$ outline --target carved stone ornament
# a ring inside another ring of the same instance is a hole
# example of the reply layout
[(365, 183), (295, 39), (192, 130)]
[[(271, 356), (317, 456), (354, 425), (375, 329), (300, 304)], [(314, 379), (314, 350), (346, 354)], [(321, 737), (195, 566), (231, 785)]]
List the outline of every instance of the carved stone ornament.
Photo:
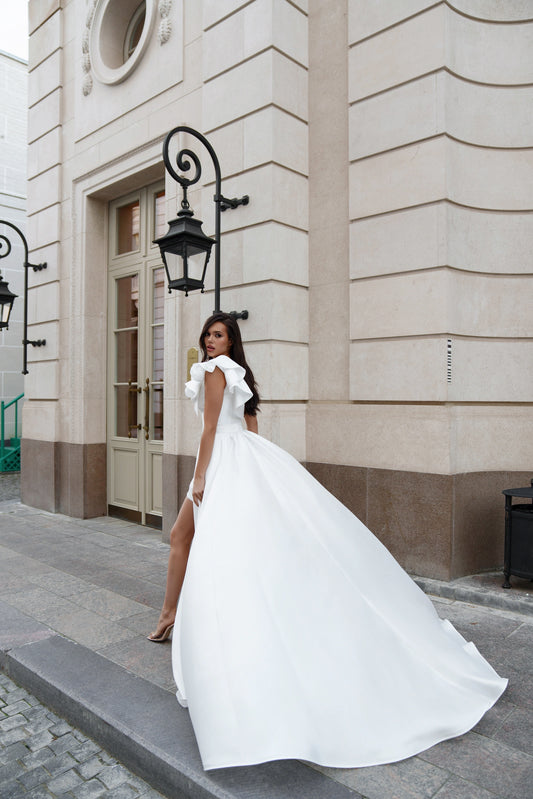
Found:
[(82, 92), (84, 96), (89, 95), (92, 90), (93, 82), (91, 74), (87, 72), (84, 76), (82, 84)]
[(165, 44), (170, 38), (172, 30), (172, 23), (169, 15), (172, 7), (172, 0), (159, 0), (159, 11), (161, 18), (161, 20), (159, 24), (157, 37), (160, 44), (161, 45)]
[(82, 53), (89, 53), (89, 30), (90, 29), (86, 28), (83, 34), (82, 39)]
[(87, 0), (89, 6), (87, 12), (85, 27), (82, 37), (82, 67), (84, 74), (82, 85), (82, 92), (84, 96), (88, 96), (92, 92), (93, 82), (91, 72), (91, 64), (89, 50), (90, 29), (92, 24), (96, 7), (98, 0)]
[(172, 25), (171, 21), (168, 17), (164, 17), (160, 22), (158, 30), (158, 40), (161, 45), (165, 44), (170, 38), (172, 30)]

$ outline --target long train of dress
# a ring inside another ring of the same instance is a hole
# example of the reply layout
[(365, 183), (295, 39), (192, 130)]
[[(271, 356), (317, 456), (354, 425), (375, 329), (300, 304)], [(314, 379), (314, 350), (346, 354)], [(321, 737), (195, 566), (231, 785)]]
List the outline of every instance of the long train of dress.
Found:
[(467, 643), (448, 621), (440, 620), (431, 603), (367, 527), (324, 488), (290, 454), (243, 427), (243, 405), (250, 395), (243, 369), (224, 355), (193, 367), (186, 392), (202, 412), (204, 371), (220, 367), (227, 380), (203, 501), (195, 516), (195, 533), (179, 604), (173, 639), (173, 668), (180, 701), (188, 704), (204, 767), (208, 769), (295, 758), (335, 767), (371, 766), (400, 760), (471, 729), (507, 687), (471, 642)]

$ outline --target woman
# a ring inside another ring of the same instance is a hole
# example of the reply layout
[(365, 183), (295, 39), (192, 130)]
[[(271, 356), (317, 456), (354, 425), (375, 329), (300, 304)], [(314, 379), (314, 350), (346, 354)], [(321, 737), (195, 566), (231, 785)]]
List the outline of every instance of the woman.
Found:
[[(156, 630), (148, 636), (149, 640), (159, 643), (166, 641), (173, 630), (178, 600), (185, 575), (189, 552), (194, 534), (194, 519), (193, 502), (197, 507), (202, 500), (205, 487), (205, 478), (214, 443), (216, 429), (224, 395), (225, 379), (220, 369), (211, 371), (206, 366), (206, 398), (203, 429), (193, 480), (170, 534), (170, 549), (165, 596), (162, 609)], [(246, 362), (239, 328), (234, 318), (227, 314), (220, 312), (210, 317), (204, 325), (199, 341), (203, 356), (203, 363), (220, 356), (229, 356), (245, 370), (246, 386), (236, 390), (251, 394), (251, 398), (246, 398), (244, 418), (248, 431), (256, 433), (258, 429), (256, 416), (259, 403), (259, 397), (253, 374)], [(200, 372), (200, 380), (204, 377), (200, 364), (192, 367)], [(186, 388), (187, 395), (197, 399), (192, 393), (195, 389)]]
[(507, 681), (499, 677), (471, 643), (467, 643), (447, 621), (440, 621), (431, 603), (369, 530), (287, 453), (256, 434), (257, 390), (244, 356), (238, 325), (229, 315), (216, 314), (206, 321), (200, 340), (205, 360), (193, 366), (186, 392), (203, 416), (203, 429), (193, 481), (172, 532), (166, 596), (159, 624), (151, 640), (165, 640), (174, 625), (172, 659), (179, 700), (188, 705), (205, 769), (251, 764), (277, 759), (295, 758), (335, 767), (369, 766), (401, 760), (472, 728), (504, 691)]

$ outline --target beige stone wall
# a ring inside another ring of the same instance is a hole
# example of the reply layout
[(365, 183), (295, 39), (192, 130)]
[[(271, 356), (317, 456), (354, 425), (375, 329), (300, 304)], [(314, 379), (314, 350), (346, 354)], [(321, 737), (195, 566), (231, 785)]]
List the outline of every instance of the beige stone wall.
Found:
[[(220, 156), (226, 196), (250, 194), (250, 205), (223, 215), (222, 265), (223, 307), (250, 310), (250, 319), (241, 326), (264, 395), (263, 430), (303, 460), (451, 473), (459, 468), (527, 468), (527, 406), (533, 386), (530, 367), (531, 316), (518, 310), (531, 289), (532, 192), (531, 41), (533, 26), (520, 3), (496, 4), (437, 4), (409, 1), (378, 5), (364, 1), (293, 3), (285, 1), (173, 3), (173, 39), (162, 46), (154, 35), (137, 69), (119, 86), (100, 83), (84, 60), (87, 2), (60, 2), (30, 3), (30, 127), (28, 237), (37, 257), (48, 260), (48, 270), (35, 276), (38, 287), (30, 293), (30, 315), (48, 346), (30, 354), (35, 360), (27, 384), (26, 434), (31, 438), (93, 444), (105, 440), (105, 376), (101, 359), (90, 356), (105, 344), (105, 253), (98, 232), (106, 223), (106, 200), (161, 174), (160, 140), (172, 125), (186, 123), (204, 131)], [(173, 296), (167, 300), (168, 344), (180, 340), (176, 359), (169, 359), (167, 452), (194, 454), (189, 408), (181, 402), (186, 350), (212, 306), (212, 293), (187, 299)], [(212, 176), (207, 165), (204, 188), (192, 196), (207, 232), (213, 232)], [(423, 435), (412, 435), (422, 416), (432, 432), (429, 452)], [(174, 212), (176, 186), (168, 180), (169, 216)], [(467, 454), (463, 442), (493, 442)], [(386, 435), (368, 434), (368, 426), (385, 430), (396, 422)], [(503, 405), (506, 422), (499, 426), (498, 408)], [(84, 94), (87, 75), (93, 77), (91, 91)]]
[[(176, 123), (176, 112), (191, 125), (201, 127), (200, 85), (201, 81), (201, 16), (195, 3), (185, 15), (182, 0), (172, 0), (172, 36), (163, 44), (156, 35), (159, 18), (157, 3), (148, 3), (153, 19), (151, 44), (126, 82), (110, 86), (93, 79), (91, 90), (87, 91), (87, 76), (93, 76), (92, 62), (87, 65), (84, 39), (94, 2), (81, 0), (62, 2), (33, 0), (29, 3), (30, 35), (29, 182), (28, 239), (36, 257), (48, 260), (48, 270), (36, 278), (37, 287), (30, 295), (30, 318), (38, 320), (34, 335), (46, 335), (47, 347), (34, 354), (27, 385), (28, 402), (23, 415), (26, 461), (23, 492), (30, 503), (83, 516), (105, 511), (105, 480), (94, 481), (94, 469), (105, 469), (106, 413), (107, 209), (109, 200), (164, 177), (160, 146), (167, 130)], [(34, 496), (35, 473), (45, 460), (48, 464), (46, 471), (46, 498)], [(97, 495), (86, 490), (90, 482), (99, 486)], [(87, 449), (82, 458), (77, 455), (79, 444)]]
[[(340, 319), (347, 318), (339, 294), (329, 285), (321, 301), (321, 320), (327, 318), (339, 332), (339, 348), (329, 347), (333, 373), (337, 378), (345, 340), (349, 338), (349, 388), (343, 392), (315, 395), (326, 404), (310, 406), (307, 460), (379, 468), (441, 473), (530, 468), (531, 400), (533, 393), (532, 317), (526, 309), (532, 297), (533, 185), (532, 49), (533, 21), (524, 3), (435, 3), (407, 0), (384, 5), (352, 0), (348, 4), (348, 38), (339, 24), (336, 41), (337, 51), (346, 46), (348, 64), (349, 208), (350, 264), (342, 286), (349, 297), (349, 334), (342, 338)], [(342, 247), (337, 258), (332, 247), (324, 270), (342, 271)], [(322, 152), (327, 163), (327, 119), (323, 122)], [(336, 197), (343, 196), (343, 174), (336, 181)], [(319, 137), (320, 119), (314, 119), (311, 137)], [(326, 46), (317, 35), (317, 59)], [(329, 75), (330, 89), (338, 76)]]
[(52, 442), (57, 440), (58, 430), (59, 369), (61, 248), (62, 224), (61, 196), (62, 158), (62, 103), (63, 99), (62, 48), (60, 25), (60, 2), (29, 3), (29, 29), (30, 33), (28, 105), (28, 174), (27, 237), (33, 261), (47, 261), (47, 269), (33, 274), (28, 299), (28, 317), (32, 321), (31, 338), (46, 338), (46, 347), (28, 351), (29, 373), (25, 382), (26, 401), (23, 416), (23, 436)]
[[(250, 318), (240, 325), (249, 360), (258, 380), (263, 401), (259, 427), (265, 436), (289, 449), (296, 457), (305, 460), (305, 402), (308, 397), (308, 142), (308, 31), (306, 3), (281, 0), (257, 0), (253, 2), (203, 2), (202, 27), (202, 122), (199, 127), (212, 144), (221, 162), (224, 196), (250, 195), (249, 205), (222, 214), (221, 277), (221, 304), (224, 310), (249, 310)], [(177, 394), (174, 405), (169, 398), (167, 417), (178, 421), (165, 444), (165, 451), (190, 455), (196, 452), (199, 426), (181, 389), (186, 377), (186, 348), (196, 345), (201, 323), (213, 311), (213, 293), (209, 291), (181, 303), (175, 334), (183, 344), (178, 351), (176, 380)], [(205, 232), (213, 233), (213, 184), (208, 171), (200, 205)], [(167, 181), (169, 196), (176, 191)], [(208, 286), (212, 290), (213, 273)]]
[[(35, 275), (29, 303), (35, 336), (47, 338), (47, 347), (33, 352), (23, 420), (27, 451), (48, 464), (47, 507), (86, 513), (101, 506), (101, 493), (85, 490), (90, 473), (102, 463), (106, 431), (107, 210), (109, 201), (163, 178), (161, 143), (170, 128), (187, 124), (205, 134), (220, 157), (225, 196), (250, 195), (250, 204), (222, 214), (222, 308), (251, 313), (240, 328), (263, 396), (260, 432), (304, 461), (349, 503), (365, 499), (363, 515), (403, 561), (444, 577), (492, 564), (498, 550), (496, 519), (485, 556), (483, 525), (460, 520), (484, 517), (468, 508), (467, 485), (497, 506), (500, 481), (530, 470), (533, 333), (531, 318), (533, 227), (533, 13), (528, 2), (399, 0), (390, 3), (359, 0), (172, 0), (165, 42), (157, 2), (147, 1), (148, 34), (132, 73), (103, 79), (86, 34), (99, 12), (93, 0), (30, 0), (28, 239), (37, 259), (48, 261), (48, 270)], [(196, 450), (199, 425), (183, 395), (188, 350), (213, 307), (213, 272), (205, 294), (165, 298), (165, 513), (171, 518)], [(208, 155), (183, 138), (202, 157), (203, 183), (190, 192), (191, 203), (207, 234), (214, 233), (213, 174)], [(408, 536), (397, 513), (399, 486), (414, 513)], [(176, 215), (177, 185), (166, 177), (168, 219)], [(380, 517), (383, 491), (392, 499)]]
[[(32, 247), (49, 265), (30, 301), (30, 314), (36, 314), (46, 332), (47, 348), (38, 354), (27, 383), (29, 401), (24, 420), (25, 438), (81, 444), (103, 443), (106, 437), (106, 366), (105, 362), (107, 298), (107, 205), (109, 200), (164, 176), (160, 147), (165, 133), (175, 122), (171, 108), (179, 101), (181, 115), (194, 125), (201, 125), (199, 98), (201, 22), (194, 3), (185, 16), (182, 0), (172, 2), (172, 37), (162, 45), (155, 34), (159, 18), (157, 4), (151, 3), (153, 20), (151, 43), (137, 68), (124, 84), (106, 85), (94, 78), (92, 65), (88, 72), (84, 60), (88, 15), (95, 3), (82, 0), (43, 3), (35, 0), (29, 4), (30, 28), (29, 190), (28, 237)], [(91, 92), (84, 91), (87, 75), (93, 78)]]

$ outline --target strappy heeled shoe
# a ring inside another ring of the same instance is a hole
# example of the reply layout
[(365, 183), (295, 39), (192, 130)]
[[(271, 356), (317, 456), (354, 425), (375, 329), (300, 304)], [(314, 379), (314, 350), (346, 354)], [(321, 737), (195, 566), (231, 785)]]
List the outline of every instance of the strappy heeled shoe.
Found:
[(159, 636), (155, 636), (151, 634), (147, 636), (148, 640), (153, 642), (160, 643), (165, 642), (171, 635), (174, 626), (174, 622), (163, 629)]

